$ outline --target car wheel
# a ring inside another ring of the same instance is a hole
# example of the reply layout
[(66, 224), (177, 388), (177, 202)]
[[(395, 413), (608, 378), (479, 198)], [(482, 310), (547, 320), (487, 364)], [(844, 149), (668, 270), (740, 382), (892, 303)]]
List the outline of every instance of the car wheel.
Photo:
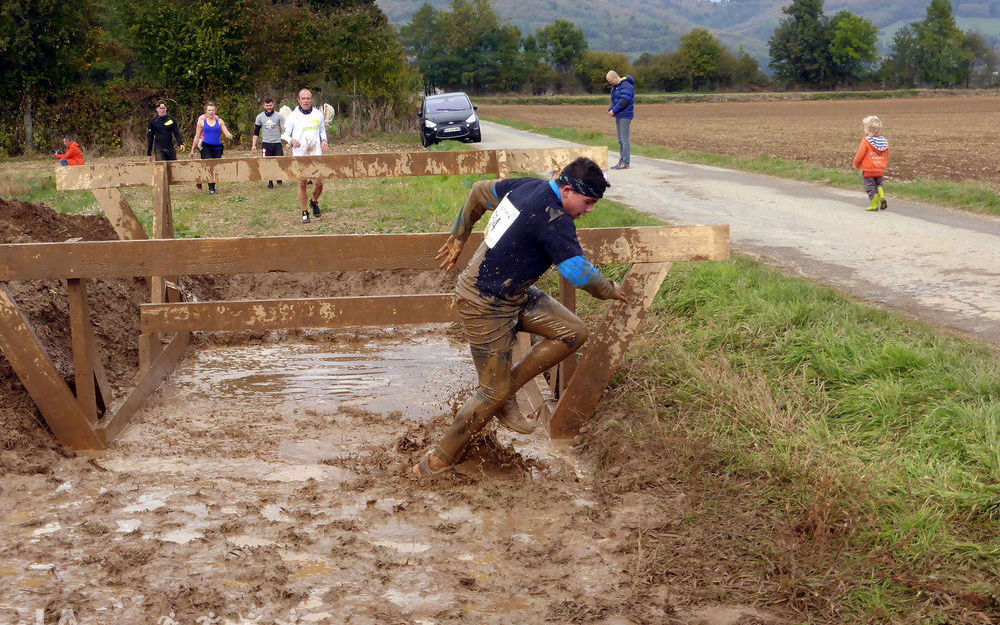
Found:
[(470, 134), (471, 140), (471, 142), (477, 143), (481, 142), (481, 131), (476, 131)]
[(420, 133), (421, 137), (421, 145), (426, 148), (430, 145), (427, 137), (425, 133), (422, 132)]

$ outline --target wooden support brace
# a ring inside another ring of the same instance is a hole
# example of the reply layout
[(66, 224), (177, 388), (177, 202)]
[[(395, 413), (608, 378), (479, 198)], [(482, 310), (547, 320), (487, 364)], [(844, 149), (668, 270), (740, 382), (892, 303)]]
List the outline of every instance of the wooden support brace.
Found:
[(578, 433), (580, 425), (592, 414), (613, 374), (617, 369), (639, 325), (669, 270), (671, 263), (633, 264), (622, 286), (631, 303), (614, 302), (588, 345), (587, 349), (554, 412), (550, 426), (550, 438), (569, 438)]
[[(518, 406), (525, 415), (536, 415), (541, 423), (548, 424), (551, 417), (551, 411), (546, 402), (546, 395), (543, 391), (540, 376), (536, 376), (522, 387), (518, 392), (517, 397)], [(519, 362), (531, 348), (530, 334), (521, 332), (517, 336), (512, 362)]]
[(179, 332), (151, 363), (148, 369), (142, 376), (137, 385), (114, 414), (98, 422), (97, 427), (97, 433), (105, 443), (111, 441), (124, 428), (150, 395), (154, 392), (180, 361), (190, 342), (190, 334), (186, 332)]
[(93, 326), (90, 322), (90, 314), (85, 281), (78, 279), (68, 279), (67, 286), (69, 297), (69, 304), (77, 402), (84, 413), (91, 422), (97, 421), (98, 410), (106, 410), (113, 400), (111, 389), (106, 372), (97, 350), (96, 337)]
[(121, 240), (131, 240), (148, 239), (147, 235), (142, 226), (121, 190), (117, 188), (92, 189), (94, 196), (102, 210)]
[(0, 348), (60, 443), (72, 449), (89, 449), (102, 448), (103, 444), (68, 386), (42, 346), (30, 324), (18, 308), (6, 285), (0, 282)]

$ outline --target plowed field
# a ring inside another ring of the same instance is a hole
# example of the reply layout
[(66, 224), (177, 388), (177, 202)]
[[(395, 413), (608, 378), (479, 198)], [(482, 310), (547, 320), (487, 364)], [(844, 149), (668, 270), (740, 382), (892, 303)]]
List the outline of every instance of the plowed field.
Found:
[[(902, 181), (920, 178), (957, 181), (968, 180), (985, 181), (1000, 189), (1000, 97), (981, 95), (870, 100), (638, 104), (631, 128), (632, 145), (659, 145), (673, 150), (706, 152), (739, 157), (771, 156), (826, 167), (849, 169), (862, 135), (861, 119), (872, 113), (883, 119), (883, 134), (890, 140), (890, 162), (887, 177)], [(516, 120), (541, 127), (564, 126), (615, 137), (615, 127), (604, 106), (587, 105), (484, 105), (479, 108), (485, 118)]]

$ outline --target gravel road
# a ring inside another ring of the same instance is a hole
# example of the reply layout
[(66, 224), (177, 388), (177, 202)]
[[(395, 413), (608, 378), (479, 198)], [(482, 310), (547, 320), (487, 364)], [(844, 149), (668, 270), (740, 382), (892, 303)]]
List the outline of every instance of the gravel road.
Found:
[[(846, 190), (699, 165), (632, 156), (630, 170), (608, 172), (612, 187), (605, 196), (676, 225), (730, 224), (732, 250), (853, 295), (865, 301), (1000, 346), (1000, 218), (894, 198), (890, 181), (886, 186), (889, 207), (887, 211), (865, 212), (866, 199), (859, 176), (857, 189)], [(527, 148), (574, 145), (567, 142), (483, 121), (481, 149)], [(609, 153), (610, 164), (617, 161), (618, 153)]]

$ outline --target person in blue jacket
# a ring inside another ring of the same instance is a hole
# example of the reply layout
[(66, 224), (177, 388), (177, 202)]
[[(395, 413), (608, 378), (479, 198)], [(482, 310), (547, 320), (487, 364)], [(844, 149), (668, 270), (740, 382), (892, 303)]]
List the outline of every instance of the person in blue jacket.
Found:
[[(571, 283), (600, 299), (628, 300), (621, 287), (605, 277), (587, 260), (578, 240), (574, 221), (592, 210), (609, 185), (599, 165), (581, 156), (563, 169), (559, 177), (550, 181), (530, 177), (476, 182), (452, 227), (451, 235), (435, 256), (446, 271), (454, 267), (474, 226), (487, 211), (492, 211), (482, 242), (458, 280), (456, 306), (479, 378), (479, 387), (458, 412), (446, 433), (412, 470), (418, 477), (432, 477), (447, 471), (461, 460), (466, 446), (495, 416), (503, 426), (520, 433), (530, 433), (537, 424), (518, 410), (515, 392), (530, 380), (574, 353), (587, 340), (587, 327), (573, 312), (533, 285), (552, 265)], [(511, 360), (518, 330), (541, 336), (518, 363)]]
[(620, 157), (618, 162), (612, 169), (620, 170), (630, 168), (630, 140), (629, 135), (631, 122), (634, 116), (634, 100), (635, 94), (633, 77), (629, 74), (622, 78), (613, 70), (609, 70), (606, 76), (608, 83), (612, 86), (611, 97), (612, 103), (608, 112), (609, 116), (615, 118)]

